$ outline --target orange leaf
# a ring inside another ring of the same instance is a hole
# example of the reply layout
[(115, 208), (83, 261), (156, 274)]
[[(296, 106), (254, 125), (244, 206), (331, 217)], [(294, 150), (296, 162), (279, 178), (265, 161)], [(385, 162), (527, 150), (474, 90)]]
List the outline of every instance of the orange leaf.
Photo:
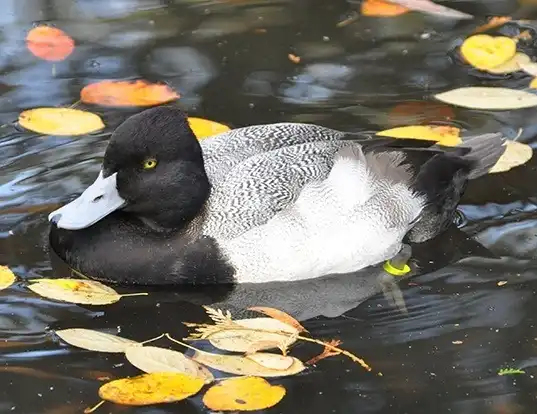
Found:
[(74, 40), (64, 32), (57, 28), (46, 26), (38, 26), (29, 31), (26, 40), (27, 46), (31, 53), (42, 59), (50, 61), (60, 61), (64, 59), (73, 52), (75, 45)]
[(401, 15), (406, 13), (411, 10), (406, 7), (402, 6), (382, 0), (365, 0), (361, 6), (361, 14), (365, 16), (370, 16), (389, 17)]
[(492, 17), (488, 22), (483, 25), (480, 26), (474, 30), (473, 34), (481, 33), (488, 30), (499, 27), (508, 22), (512, 20), (512, 17), (506, 16), (495, 16), (497, 17)]
[(258, 312), (259, 312), (279, 321), (295, 328), (299, 332), (308, 332), (297, 320), (288, 314), (280, 310), (268, 307), (251, 307), (247, 309)]
[(175, 100), (179, 98), (179, 94), (168, 86), (163, 84), (155, 84), (142, 80), (137, 80), (133, 81), (103, 81), (91, 84), (84, 87), (81, 92), (81, 101), (85, 103), (106, 106), (112, 106), (116, 107), (123, 106), (152, 106), (161, 104)]

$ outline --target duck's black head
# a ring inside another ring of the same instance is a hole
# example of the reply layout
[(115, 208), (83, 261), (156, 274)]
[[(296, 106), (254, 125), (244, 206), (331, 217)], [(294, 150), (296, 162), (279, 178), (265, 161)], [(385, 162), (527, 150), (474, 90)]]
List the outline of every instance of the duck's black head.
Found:
[(86, 228), (113, 212), (120, 209), (156, 226), (169, 229), (180, 228), (198, 215), (210, 193), (210, 186), (204, 167), (201, 147), (189, 125), (186, 114), (176, 107), (164, 106), (149, 109), (130, 117), (116, 129), (111, 138), (105, 153), (101, 171), (95, 182), (77, 199), (50, 214), (49, 218), (59, 227), (72, 230)]

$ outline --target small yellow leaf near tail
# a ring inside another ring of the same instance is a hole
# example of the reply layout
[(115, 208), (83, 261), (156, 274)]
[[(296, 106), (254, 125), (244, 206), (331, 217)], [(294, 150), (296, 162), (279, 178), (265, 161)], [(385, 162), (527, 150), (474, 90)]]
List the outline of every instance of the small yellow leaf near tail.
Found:
[(461, 143), (460, 132), (461, 132), (459, 128), (452, 126), (424, 125), (417, 125), (413, 126), (408, 126), (393, 128), (379, 132), (375, 135), (397, 138), (408, 138), (412, 139), (436, 141), (441, 145), (448, 146), (455, 146)]

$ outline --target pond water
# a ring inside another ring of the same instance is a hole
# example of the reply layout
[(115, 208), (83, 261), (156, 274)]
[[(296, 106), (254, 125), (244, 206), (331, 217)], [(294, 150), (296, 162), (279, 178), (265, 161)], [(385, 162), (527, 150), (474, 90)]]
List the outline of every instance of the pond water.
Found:
[[(58, 327), (86, 327), (142, 341), (167, 331), (178, 338), (187, 335), (183, 322), (206, 322), (203, 303), (245, 315), (247, 306), (262, 305), (282, 309), (300, 320), (314, 338), (341, 339), (344, 348), (364, 358), (374, 370), (369, 373), (342, 356), (327, 359), (298, 375), (271, 381), (286, 386), (287, 396), (267, 413), (402, 414), (406, 413), (509, 414), (535, 413), (537, 361), (537, 186), (536, 160), (502, 174), (489, 175), (471, 183), (462, 202), (458, 222), (440, 238), (414, 248), (414, 276), (400, 282), (408, 313), (401, 312), (383, 297), (374, 282), (375, 268), (356, 275), (291, 285), (242, 286), (232, 290), (221, 288), (155, 291), (148, 296), (125, 298), (110, 306), (79, 306), (40, 298), (25, 287), (31, 278), (71, 276), (70, 270), (49, 252), (47, 214), (79, 193), (94, 180), (111, 130), (129, 115), (139, 110), (88, 108), (101, 114), (107, 126), (105, 133), (76, 137), (41, 136), (13, 125), (22, 110), (43, 106), (68, 106), (79, 100), (79, 91), (85, 85), (103, 79), (143, 79), (166, 82), (181, 94), (180, 103), (190, 114), (234, 126), (283, 121), (313, 122), (343, 130), (380, 130), (399, 125), (447, 121), (472, 130), (499, 130), (535, 147), (537, 128), (535, 109), (495, 112), (462, 109), (432, 102), (430, 95), (464, 85), (492, 85), (523, 89), (529, 81), (528, 75), (485, 76), (461, 63), (451, 51), (490, 15), (514, 15), (530, 20), (531, 10), (521, 13), (516, 0), (445, 1), (441, 3), (476, 16), (475, 20), (456, 20), (414, 12), (393, 18), (360, 17), (358, 1), (280, 0), (3, 0), (0, 18), (0, 166), (0, 264), (8, 265), (20, 280), (0, 294), (0, 412), (62, 414), (80, 412), (99, 401), (97, 392), (103, 378), (119, 378), (140, 373), (120, 355), (91, 352), (64, 345), (50, 331)], [(54, 64), (36, 58), (26, 50), (24, 40), (29, 28), (44, 23), (60, 27), (76, 40), (76, 49), (68, 59)], [(144, 407), (125, 407), (108, 403), (96, 412), (117, 413), (207, 413), (199, 395), (181, 403)], [(511, 35), (527, 29), (536, 38), (532, 20), (505, 25), (499, 31)], [(320, 351), (312, 344), (299, 345), (293, 354), (305, 360)], [(498, 376), (501, 368), (519, 368), (524, 374)], [(526, 53), (537, 56), (531, 44)]]

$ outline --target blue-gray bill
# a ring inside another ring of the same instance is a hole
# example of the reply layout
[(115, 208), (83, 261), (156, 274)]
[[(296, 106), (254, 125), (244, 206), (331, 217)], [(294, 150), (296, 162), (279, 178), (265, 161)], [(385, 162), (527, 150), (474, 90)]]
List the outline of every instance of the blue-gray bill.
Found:
[(118, 193), (116, 183), (117, 174), (115, 173), (105, 178), (101, 171), (96, 179), (78, 198), (49, 214), (48, 220), (55, 223), (57, 227), (69, 230), (75, 230), (87, 228), (113, 212), (123, 207), (127, 203)]

